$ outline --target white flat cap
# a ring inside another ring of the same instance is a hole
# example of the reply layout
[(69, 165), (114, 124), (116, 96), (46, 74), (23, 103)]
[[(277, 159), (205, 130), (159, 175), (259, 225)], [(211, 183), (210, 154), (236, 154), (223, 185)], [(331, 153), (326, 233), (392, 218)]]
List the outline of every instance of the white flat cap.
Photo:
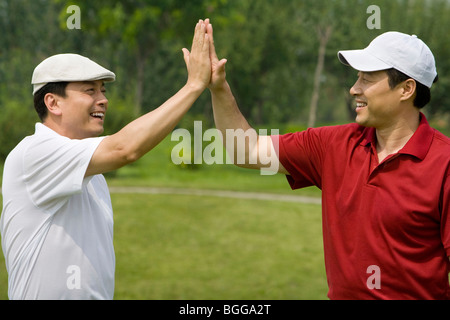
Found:
[(385, 70), (393, 68), (405, 74), (424, 85), (430, 88), (437, 78), (437, 74), (434, 56), (428, 46), (415, 35), (409, 35), (394, 31), (390, 31), (382, 34), (374, 39), (367, 48), (360, 50), (347, 50), (338, 52), (338, 58), (343, 64), (348, 65), (359, 71), (368, 72)]
[(69, 53), (59, 54), (50, 57), (41, 62), (34, 70), (31, 83), (33, 86), (33, 95), (48, 83), (55, 82), (68, 82), (89, 81), (102, 80), (110, 82), (115, 80), (115, 74), (89, 59), (81, 55)]

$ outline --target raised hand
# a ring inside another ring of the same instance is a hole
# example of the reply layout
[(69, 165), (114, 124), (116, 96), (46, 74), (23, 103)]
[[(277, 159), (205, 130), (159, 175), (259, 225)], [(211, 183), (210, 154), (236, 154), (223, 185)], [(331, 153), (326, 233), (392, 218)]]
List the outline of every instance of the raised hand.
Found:
[(211, 64), (211, 79), (210, 83), (208, 87), (211, 90), (218, 88), (222, 86), (226, 83), (226, 76), (225, 65), (227, 62), (226, 58), (219, 60), (215, 49), (213, 34), (213, 27), (209, 19), (205, 19), (206, 30), (209, 41), (209, 48)]
[(210, 43), (209, 35), (206, 31), (206, 22), (200, 19), (195, 28), (191, 51), (185, 48), (182, 49), (188, 72), (188, 77), (187, 84), (192, 87), (203, 91), (210, 83), (211, 77)]

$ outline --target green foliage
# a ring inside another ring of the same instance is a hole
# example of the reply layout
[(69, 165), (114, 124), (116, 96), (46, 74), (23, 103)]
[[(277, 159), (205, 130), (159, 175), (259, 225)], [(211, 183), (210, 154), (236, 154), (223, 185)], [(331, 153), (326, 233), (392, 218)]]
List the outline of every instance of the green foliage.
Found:
[(119, 97), (114, 96), (108, 98), (108, 108), (106, 114), (104, 129), (105, 129), (104, 134), (109, 135), (113, 134), (117, 132), (130, 122), (134, 120), (134, 116), (132, 112), (132, 102), (123, 99)]
[[(199, 18), (210, 17), (214, 25), (215, 41), (219, 57), (227, 58), (227, 77), (242, 111), (252, 125), (263, 125), (273, 123), (296, 123), (302, 127), (307, 122), (318, 53), (320, 31), (328, 27), (333, 30), (326, 48), (324, 69), (321, 78), (317, 116), (317, 123), (341, 123), (354, 120), (352, 101), (347, 92), (355, 80), (356, 72), (340, 64), (336, 56), (337, 50), (363, 48), (376, 36), (386, 31), (395, 30), (417, 35), (427, 43), (435, 54), (440, 81), (432, 88), (432, 102), (425, 109), (431, 119), (450, 113), (450, 77), (450, 42), (446, 40), (450, 22), (450, 3), (446, 0), (304, 0), (300, 1), (282, 0), (265, 1), (245, 0), (238, 1), (226, 0), (100, 0), (96, 1), (78, 0), (0, 0), (0, 104), (1, 113), (14, 114), (15, 105), (32, 103), (30, 80), (34, 67), (46, 57), (60, 52), (73, 52), (88, 56), (116, 73), (118, 79), (108, 87), (112, 111), (119, 100), (119, 109), (126, 105), (126, 120), (155, 109), (171, 96), (185, 83), (188, 76), (180, 48), (190, 47), (195, 23)], [(194, 105), (190, 113), (212, 120), (210, 95), (206, 91)], [(381, 29), (369, 30), (366, 25), (368, 5), (377, 4), (381, 10)], [(70, 15), (67, 11), (68, 5), (79, 5), (81, 13), (81, 29), (69, 30), (65, 24)], [(8, 137), (19, 133), (4, 131)], [(110, 126), (117, 129), (118, 123)]]
[(39, 121), (38, 117), (33, 107), (28, 104), (22, 104), (13, 100), (8, 103), (8, 107), (3, 109), (0, 113), (0, 159), (5, 159), (8, 154), (24, 137), (34, 133), (34, 124)]

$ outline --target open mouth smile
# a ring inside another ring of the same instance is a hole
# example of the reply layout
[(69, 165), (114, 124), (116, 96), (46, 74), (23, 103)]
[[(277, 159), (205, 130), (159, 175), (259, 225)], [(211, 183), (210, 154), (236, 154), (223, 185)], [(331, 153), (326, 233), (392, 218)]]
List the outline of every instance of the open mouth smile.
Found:
[(366, 107), (367, 107), (367, 103), (363, 102), (357, 102), (356, 105), (356, 111), (357, 111)]
[(103, 114), (105, 113), (99, 112), (93, 112), (95, 113), (91, 113), (90, 116), (98, 119), (103, 120), (105, 115)]

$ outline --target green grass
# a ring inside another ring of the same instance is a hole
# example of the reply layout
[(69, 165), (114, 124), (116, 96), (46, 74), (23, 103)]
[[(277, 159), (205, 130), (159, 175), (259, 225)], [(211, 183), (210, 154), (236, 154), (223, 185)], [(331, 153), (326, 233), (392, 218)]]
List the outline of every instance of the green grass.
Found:
[(227, 199), (208, 197), (171, 196), (113, 195), (113, 204), (116, 210), (115, 221), (115, 243), (117, 258), (116, 284), (115, 299), (325, 299), (327, 290), (322, 251), (320, 206), (263, 201)]
[[(327, 288), (323, 258), (320, 206), (273, 201), (234, 199), (204, 196), (121, 194), (112, 194), (115, 222), (116, 279), (115, 299), (315, 299), (326, 299)], [(256, 171), (237, 168), (231, 165), (196, 166), (189, 169), (176, 166), (170, 161), (170, 152), (177, 142), (171, 142), (169, 137), (147, 155), (135, 163), (106, 176), (110, 186), (137, 186), (166, 187), (265, 192), (320, 196), (320, 191), (315, 188), (292, 192), (283, 175), (262, 176)], [(0, 255), (0, 299), (7, 299), (7, 276), (2, 253)]]

